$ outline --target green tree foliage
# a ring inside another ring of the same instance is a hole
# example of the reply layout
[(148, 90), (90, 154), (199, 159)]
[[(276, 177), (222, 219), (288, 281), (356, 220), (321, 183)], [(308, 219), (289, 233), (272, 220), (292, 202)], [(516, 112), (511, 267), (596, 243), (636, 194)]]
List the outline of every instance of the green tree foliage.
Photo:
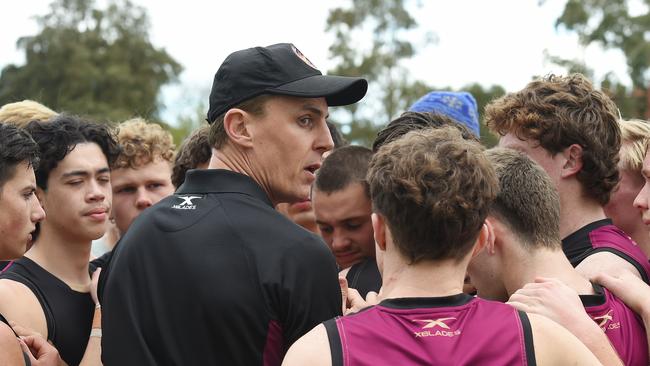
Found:
[[(409, 13), (407, 7), (413, 6), (413, 2), (408, 0), (351, 0), (348, 8), (336, 8), (330, 11), (325, 30), (335, 35), (335, 40), (330, 49), (330, 55), (339, 64), (328, 73), (341, 75), (362, 76), (370, 81), (368, 95), (359, 103), (346, 107), (347, 118), (343, 118), (338, 114), (333, 115), (348, 141), (367, 146), (371, 145), (378, 131), (390, 121), (406, 110), (418, 99), (432, 90), (453, 90), (449, 88), (435, 88), (421, 81), (414, 80), (402, 62), (416, 55), (416, 46), (407, 39), (417, 38), (412, 33), (417, 33), (417, 22)], [(499, 86), (485, 88), (475, 83), (460, 89), (471, 93), (476, 98), (480, 116), (489, 101), (504, 94), (505, 90)], [(483, 125), (481, 131), (481, 141), (488, 146), (493, 146), (498, 140)], [(430, 44), (436, 38), (432, 35), (419, 32), (418, 38), (424, 40), (423, 46)], [(369, 49), (359, 48), (363, 44), (372, 44)], [(373, 36), (369, 40), (363, 39), (370, 34)]]
[[(416, 53), (415, 47), (405, 36), (417, 27), (415, 19), (410, 15), (405, 6), (408, 0), (351, 0), (348, 8), (339, 7), (330, 11), (327, 21), (326, 31), (331, 32), (335, 35), (335, 40), (329, 49), (332, 58), (337, 61), (337, 66), (328, 73), (343, 75), (362, 76), (369, 80), (369, 93), (361, 103), (346, 107), (348, 113), (347, 128), (343, 129), (348, 140), (368, 146), (372, 143), (378, 129), (403, 111), (418, 98), (431, 89), (424, 82), (414, 81), (405, 67), (401, 65), (401, 61), (413, 57)], [(359, 48), (363, 44), (371, 44), (369, 49)], [(372, 39), (366, 39), (370, 34)]]
[(149, 40), (148, 30), (150, 25), (146, 11), (141, 7), (133, 5), (129, 0), (110, 0), (105, 10), (97, 8), (93, 0), (55, 0), (50, 6), (50, 13), (36, 18), (41, 29), (37, 35), (19, 38), (16, 46), (25, 51), (26, 62), (23, 66), (11, 65), (4, 68), (0, 77), (0, 104), (26, 99), (34, 99), (55, 110), (91, 116), (101, 121), (119, 121), (137, 115), (156, 120), (160, 109), (159, 92), (161, 87), (171, 81), (175, 81), (182, 68), (165, 50), (153, 46)]
[[(556, 25), (565, 27), (578, 35), (581, 43), (586, 46), (594, 42), (601, 44), (605, 48), (620, 50), (625, 56), (631, 80), (633, 84), (631, 92), (608, 75), (602, 85), (618, 103), (624, 117), (650, 118), (650, 110), (648, 106), (650, 99), (650, 0), (568, 0), (562, 13), (556, 21)], [(636, 8), (634, 12), (630, 9)]]

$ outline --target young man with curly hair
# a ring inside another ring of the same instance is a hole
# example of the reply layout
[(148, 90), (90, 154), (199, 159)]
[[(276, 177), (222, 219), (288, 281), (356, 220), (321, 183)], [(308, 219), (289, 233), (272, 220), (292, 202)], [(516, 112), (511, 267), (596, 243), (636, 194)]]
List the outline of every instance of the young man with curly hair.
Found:
[(174, 187), (171, 180), (172, 170), (175, 154), (175, 148), (172, 135), (157, 124), (148, 122), (140, 118), (136, 118), (119, 123), (117, 136), (121, 151), (112, 167), (111, 178), (111, 183), (113, 191), (113, 216), (120, 235), (124, 234), (135, 218), (146, 209), (174, 192)]
[(374, 212), (372, 216), (378, 261), (382, 269), (383, 283), (380, 303), (357, 313), (329, 320), (316, 327), (292, 346), (283, 365), (432, 365), (443, 364), (466, 365), (555, 365), (559, 364), (598, 365), (597, 359), (568, 331), (544, 317), (521, 312), (506, 304), (481, 299), (462, 293), (463, 283), (469, 261), (489, 240), (490, 230), (485, 221), (489, 209), (498, 191), (498, 182), (494, 171), (478, 143), (463, 139), (459, 130), (453, 127), (413, 131), (379, 149), (371, 161), (367, 178), (370, 188)]
[(92, 320), (100, 313), (91, 295), (91, 281), (88, 262), (92, 241), (102, 236), (106, 230), (111, 206), (110, 166), (117, 156), (118, 146), (112, 133), (107, 126), (91, 123), (73, 116), (60, 115), (47, 122), (31, 122), (26, 129), (37, 143), (41, 160), (36, 172), (36, 194), (47, 216), (41, 223), (33, 245), (23, 257), (11, 263), (0, 276), (0, 311), (8, 320), (13, 321), (42, 335), (55, 345), (64, 361), (71, 366), (79, 364), (87, 348), (95, 350), (99, 347), (99, 338), (91, 335), (101, 336), (96, 330), (92, 334), (90, 329), (101, 326)]
[(542, 166), (551, 178), (558, 191), (560, 200), (560, 232), (563, 250), (571, 263), (581, 273), (589, 279), (599, 272), (615, 274), (622, 270), (631, 271), (648, 283), (650, 278), (650, 264), (641, 249), (605, 215), (604, 206), (609, 202), (612, 191), (619, 181), (618, 163), (621, 137), (616, 106), (603, 92), (594, 89), (590, 81), (580, 74), (573, 74), (565, 77), (551, 76), (529, 83), (523, 90), (508, 94), (492, 102), (486, 107), (485, 118), (487, 126), (493, 131), (501, 135), (499, 146), (515, 149), (525, 153)]

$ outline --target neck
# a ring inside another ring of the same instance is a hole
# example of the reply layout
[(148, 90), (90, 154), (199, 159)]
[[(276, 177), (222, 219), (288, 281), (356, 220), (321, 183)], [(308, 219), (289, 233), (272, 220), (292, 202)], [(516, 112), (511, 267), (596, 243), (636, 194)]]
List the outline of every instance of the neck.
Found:
[(50, 273), (61, 280), (76, 291), (83, 292), (88, 292), (90, 288), (89, 264), (89, 260), (91, 248), (91, 240), (75, 239), (63, 235), (43, 222), (41, 225), (41, 230), (37, 240), (29, 251), (24, 255), (38, 264)]
[(561, 249), (538, 249), (530, 251), (520, 250), (518, 254), (509, 256), (504, 262), (504, 268), (508, 268), (508, 271), (504, 271), (504, 279), (506, 290), (509, 296), (528, 283), (534, 282), (537, 277), (556, 278), (563, 282), (580, 294), (594, 294), (593, 289), (589, 281), (581, 276), (571, 265)]
[(381, 298), (426, 297), (439, 297), (460, 294), (462, 291), (466, 268), (467, 260), (457, 263), (452, 260), (438, 261), (422, 261), (416, 264), (408, 264), (406, 260), (393, 252), (392, 258), (385, 254), (383, 265)]
[(274, 206), (281, 202), (285, 202), (286, 201), (274, 199), (269, 184), (264, 183), (271, 181), (252, 168), (252, 163), (249, 157), (240, 149), (233, 147), (226, 143), (222, 148), (218, 149), (213, 148), (211, 158), (207, 169), (224, 169), (246, 175), (255, 181), (265, 192), (273, 204)]
[(606, 218), (603, 207), (597, 202), (591, 199), (586, 199), (581, 193), (573, 192), (569, 194), (561, 195), (560, 226), (560, 234), (562, 238), (565, 238), (587, 224)]

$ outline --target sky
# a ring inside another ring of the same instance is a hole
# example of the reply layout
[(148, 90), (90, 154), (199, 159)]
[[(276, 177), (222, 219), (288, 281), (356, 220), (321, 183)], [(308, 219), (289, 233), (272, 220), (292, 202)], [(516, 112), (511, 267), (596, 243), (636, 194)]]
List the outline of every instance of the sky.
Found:
[[(476, 82), (486, 86), (498, 84), (510, 91), (521, 89), (534, 75), (566, 72), (545, 60), (544, 53), (581, 60), (594, 69), (596, 80), (611, 72), (624, 84), (630, 84), (623, 56), (619, 51), (605, 51), (597, 45), (580, 47), (576, 36), (554, 26), (555, 19), (561, 14), (566, 0), (547, 0), (540, 6), (537, 0), (458, 0), (452, 1), (420, 0), (421, 7), (410, 7), (420, 27), (407, 35), (415, 45), (423, 45), (426, 34), (433, 34), (438, 42), (419, 49), (417, 56), (405, 63), (414, 78), (435, 86), (457, 88)], [(147, 9), (151, 21), (150, 38), (154, 46), (163, 48), (185, 67), (179, 82), (164, 88), (162, 96), (166, 109), (162, 115), (164, 120), (172, 122), (180, 115), (192, 113), (200, 99), (206, 102), (214, 73), (228, 54), (239, 49), (283, 42), (293, 42), (323, 73), (336, 64), (329, 58), (328, 49), (333, 42), (333, 36), (325, 31), (328, 11), (337, 6), (349, 6), (350, 0), (311, 1), (305, 0), (245, 0), (225, 1), (191, 0), (175, 1), (131, 0)], [(10, 64), (24, 64), (24, 54), (15, 47), (19, 37), (38, 33), (38, 25), (32, 16), (46, 14), (49, 8), (49, 0), (31, 0), (5, 1), (5, 15), (0, 23), (0, 68)], [(355, 47), (365, 48), (371, 34), (355, 37)], [(97, 0), (98, 5), (104, 4), (106, 0)]]

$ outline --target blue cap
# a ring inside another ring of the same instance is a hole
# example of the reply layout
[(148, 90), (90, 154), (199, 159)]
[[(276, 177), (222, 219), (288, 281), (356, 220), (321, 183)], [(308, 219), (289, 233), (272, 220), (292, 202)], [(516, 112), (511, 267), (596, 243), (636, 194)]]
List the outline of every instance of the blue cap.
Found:
[(466, 92), (433, 91), (418, 99), (409, 109), (409, 111), (418, 112), (429, 112), (442, 114), (448, 116), (464, 125), (476, 134), (477, 137), (480, 137), (480, 133), (477, 104), (475, 99), (470, 93)]

